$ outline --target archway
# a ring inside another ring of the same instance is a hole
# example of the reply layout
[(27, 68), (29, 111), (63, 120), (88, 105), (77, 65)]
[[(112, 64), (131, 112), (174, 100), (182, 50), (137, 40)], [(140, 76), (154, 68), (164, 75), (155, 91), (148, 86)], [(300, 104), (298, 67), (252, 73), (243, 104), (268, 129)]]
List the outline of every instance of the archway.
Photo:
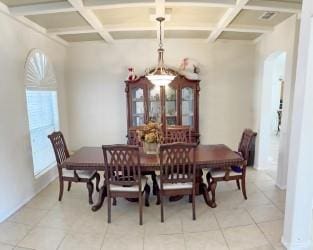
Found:
[(258, 142), (257, 157), (257, 167), (264, 169), (268, 169), (273, 178), (276, 178), (279, 154), (280, 142), (280, 129), (284, 105), (283, 91), (284, 91), (286, 61), (287, 61), (287, 52), (276, 52), (267, 57), (264, 63), (263, 79), (261, 97), (261, 107)]

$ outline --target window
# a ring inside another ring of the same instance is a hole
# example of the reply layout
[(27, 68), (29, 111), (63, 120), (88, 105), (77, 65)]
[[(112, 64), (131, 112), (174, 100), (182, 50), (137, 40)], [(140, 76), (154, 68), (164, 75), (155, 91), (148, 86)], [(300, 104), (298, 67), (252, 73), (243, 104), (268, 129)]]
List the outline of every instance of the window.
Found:
[(27, 105), (28, 113), (30, 135), (31, 141), (33, 162), (34, 166), (34, 171), (35, 175), (40, 173), (55, 162), (55, 158), (54, 153), (49, 139), (46, 137), (54, 131), (58, 130), (59, 125), (58, 118), (57, 99), (57, 95), (56, 91), (48, 91), (26, 90)]
[(55, 164), (55, 158), (52, 146), (47, 136), (54, 131), (59, 130), (59, 121), (57, 97), (56, 81), (52, 65), (50, 63), (46, 55), (37, 50), (33, 50), (28, 57), (25, 67), (26, 91), (27, 110), (28, 114), (29, 127), (34, 171), (34, 175), (36, 176)]

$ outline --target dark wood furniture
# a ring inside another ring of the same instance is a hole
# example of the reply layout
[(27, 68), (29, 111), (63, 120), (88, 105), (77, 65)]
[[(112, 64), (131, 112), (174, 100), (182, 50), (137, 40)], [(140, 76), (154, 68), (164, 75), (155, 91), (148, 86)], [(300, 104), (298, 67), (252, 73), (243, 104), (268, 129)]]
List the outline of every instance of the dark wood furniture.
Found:
[(174, 143), (178, 142), (191, 143), (192, 141), (191, 132), (191, 128), (188, 126), (175, 126), (171, 127), (168, 127), (165, 132), (164, 141), (164, 143), (168, 144), (169, 143)]
[(244, 164), (240, 165), (232, 165), (231, 168), (223, 169), (214, 169), (208, 172), (206, 178), (207, 176), (207, 181), (209, 188), (212, 193), (212, 199), (215, 203), (215, 193), (217, 182), (224, 181), (230, 181), (235, 180), (237, 184), (238, 189), (240, 189), (240, 180), (241, 182), (241, 187), (244, 198), (247, 199), (245, 180), (246, 176), (246, 172), (247, 162), (249, 158), (250, 147), (252, 142), (254, 138), (257, 134), (250, 129), (245, 129), (242, 135), (237, 152), (233, 152), (239, 155), (244, 158)]
[(196, 180), (195, 171), (195, 152), (196, 144), (178, 143), (172, 143), (170, 144), (164, 144), (160, 146), (160, 175), (158, 179), (158, 201), (161, 205), (161, 222), (164, 222), (164, 213), (163, 196), (191, 195), (192, 199), (192, 216), (194, 221), (196, 219), (195, 208), (195, 178)]
[[(234, 165), (242, 166), (245, 161), (241, 155), (232, 151), (231, 149), (224, 145), (198, 145), (195, 149), (195, 165), (197, 170), (217, 168), (229, 168)], [(63, 162), (62, 167), (72, 170), (92, 170), (105, 171), (102, 148), (98, 147), (83, 147)], [(160, 169), (160, 163), (159, 156), (155, 155), (148, 155), (144, 154), (142, 148), (140, 148), (140, 166), (142, 171), (155, 171)], [(209, 198), (208, 189), (201, 175), (196, 174), (196, 183), (195, 187), (196, 195), (202, 195), (209, 206), (214, 207), (217, 205)], [(106, 196), (106, 184), (104, 180), (104, 183), (100, 190), (98, 203), (91, 209), (94, 211), (100, 209)], [(200, 171), (196, 173), (202, 173)]]
[[(111, 146), (102, 146), (104, 158), (105, 170), (105, 177), (107, 190), (108, 206), (108, 223), (111, 223), (111, 198), (121, 197), (130, 198), (138, 198), (139, 202), (139, 224), (142, 225), (142, 215), (143, 211), (142, 202), (142, 197), (144, 190), (146, 194), (146, 202), (148, 201), (150, 189), (148, 188), (147, 181), (146, 177), (141, 177), (141, 172), (139, 152), (139, 147), (135, 146), (125, 145), (113, 145)], [(146, 203), (147, 207), (150, 204)]]
[(127, 135), (128, 139), (128, 144), (134, 145), (138, 145), (138, 142), (136, 132), (141, 126), (151, 120), (158, 122), (163, 124), (164, 134), (165, 134), (167, 128), (174, 126), (189, 126), (191, 129), (191, 141), (199, 143), (200, 139), (199, 130), (199, 93), (200, 89), (199, 84), (199, 80), (189, 80), (182, 76), (178, 75), (169, 85), (170, 86), (163, 87), (154, 86), (146, 77), (142, 77), (135, 81), (126, 81), (126, 88), (125, 88), (127, 100), (127, 125), (128, 131)]
[(64, 186), (64, 182), (67, 181), (68, 183), (68, 191), (70, 191), (72, 182), (81, 182), (86, 183), (89, 194), (89, 204), (93, 204), (92, 196), (94, 188), (92, 181), (94, 179), (96, 179), (96, 190), (99, 191), (99, 187), (100, 177), (96, 170), (91, 170), (87, 169), (83, 170), (70, 170), (62, 168), (63, 162), (70, 157), (63, 134), (59, 130), (58, 132), (54, 132), (48, 136), (52, 144), (54, 151), (57, 163), (59, 178), (59, 187), (60, 185), (59, 194), (59, 201), (62, 201)]

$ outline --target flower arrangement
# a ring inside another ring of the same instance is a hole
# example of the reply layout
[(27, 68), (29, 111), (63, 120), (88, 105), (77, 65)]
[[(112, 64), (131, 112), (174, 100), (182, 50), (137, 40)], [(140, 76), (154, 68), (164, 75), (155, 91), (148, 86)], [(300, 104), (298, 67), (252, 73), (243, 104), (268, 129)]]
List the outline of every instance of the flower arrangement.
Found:
[(158, 154), (159, 150), (159, 144), (161, 143), (162, 139), (162, 128), (161, 124), (154, 122), (150, 121), (147, 125), (146, 123), (141, 130), (137, 131), (137, 133), (139, 140), (143, 142), (143, 146), (145, 154)]
[(146, 123), (141, 130), (137, 131), (139, 138), (142, 142), (151, 143), (160, 143), (162, 139), (162, 125), (158, 123), (150, 121), (147, 125)]

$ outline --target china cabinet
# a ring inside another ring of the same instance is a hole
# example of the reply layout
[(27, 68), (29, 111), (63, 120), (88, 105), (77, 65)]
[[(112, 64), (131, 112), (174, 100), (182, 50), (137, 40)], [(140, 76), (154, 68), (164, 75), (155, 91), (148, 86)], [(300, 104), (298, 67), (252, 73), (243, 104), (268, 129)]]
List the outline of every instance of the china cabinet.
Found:
[(137, 144), (136, 132), (139, 128), (150, 120), (162, 123), (164, 131), (168, 126), (190, 126), (192, 131), (192, 141), (199, 143), (199, 93), (200, 89), (199, 84), (200, 80), (189, 80), (182, 76), (178, 75), (168, 86), (155, 86), (144, 76), (134, 81), (125, 81), (126, 85), (127, 109), (128, 115), (127, 119), (128, 133), (127, 135), (129, 144)]

